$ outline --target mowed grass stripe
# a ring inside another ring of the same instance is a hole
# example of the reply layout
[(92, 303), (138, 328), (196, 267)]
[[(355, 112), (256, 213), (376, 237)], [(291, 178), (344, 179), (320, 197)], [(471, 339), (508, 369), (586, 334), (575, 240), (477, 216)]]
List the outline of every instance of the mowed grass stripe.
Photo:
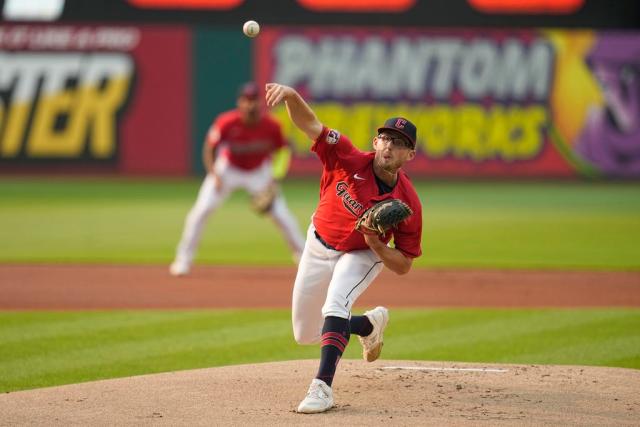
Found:
[[(10, 313), (0, 313), (0, 342), (11, 344), (15, 342), (20, 342), (24, 345), (36, 340), (40, 341), (52, 338), (59, 340), (65, 337), (74, 337), (85, 333), (91, 335), (105, 331), (119, 330), (125, 333), (135, 328), (168, 327), (172, 324), (189, 329), (195, 324), (199, 324), (205, 321), (212, 327), (221, 326), (227, 326), (227, 319), (230, 315), (224, 311), (147, 311), (142, 316), (140, 312), (130, 311), (98, 311), (89, 313), (92, 322), (87, 322), (87, 312), (78, 312), (71, 311), (56, 313), (55, 318), (43, 317), (39, 312), (26, 312), (24, 317), (14, 315)], [(247, 321), (262, 321), (251, 311), (247, 311)]]
[[(640, 240), (640, 183), (435, 182), (415, 180), (416, 188), (424, 204), (423, 217), (424, 225), (423, 256), (416, 260), (415, 267), (449, 267), (638, 270), (640, 266), (636, 242)], [(0, 198), (4, 203), (0, 213), (0, 241), (10, 243), (0, 246), (0, 262), (123, 263), (170, 263), (187, 213), (195, 200), (200, 183), (199, 179), (178, 181), (124, 180), (23, 179), (8, 178), (0, 182)], [(248, 209), (248, 196), (239, 191), (231, 196), (207, 224), (196, 263), (229, 264), (291, 265), (290, 253), (281, 235), (268, 218), (256, 215)], [(318, 180), (285, 180), (283, 188), (290, 208), (304, 231), (317, 202)], [(235, 231), (241, 228), (246, 231), (240, 235)]]
[[(489, 362), (583, 364), (606, 365), (616, 353), (625, 356), (635, 357), (635, 362), (625, 362), (625, 367), (640, 367), (640, 346), (634, 344), (640, 330), (640, 310), (569, 310), (517, 311), (495, 312), (475, 311), (471, 313), (460, 311), (444, 311), (440, 323), (435, 324), (424, 320), (414, 313), (403, 319), (394, 318), (393, 330), (390, 322), (387, 356), (391, 358), (408, 358)], [(406, 334), (396, 331), (402, 330), (405, 322), (424, 326), (424, 332), (413, 332)], [(552, 354), (550, 358), (540, 357), (547, 353)], [(449, 318), (460, 315), (459, 319)], [(471, 320), (469, 314), (476, 317)], [(500, 314), (506, 314), (501, 319)]]
[[(171, 203), (153, 200), (140, 202), (121, 202), (107, 205), (91, 204), (48, 206), (46, 210), (22, 212), (19, 208), (12, 214), (0, 214), (0, 237), (4, 230), (29, 230), (28, 238), (24, 239), (13, 238), (10, 248), (0, 249), (0, 262), (35, 262), (118, 263), (127, 264), (171, 262), (188, 209)], [(237, 262), (241, 257), (244, 264), (283, 264), (283, 259), (290, 265), (290, 254), (285, 241), (268, 217), (257, 217), (242, 200), (242, 195), (238, 194), (215, 214), (215, 220), (207, 224), (204, 232), (210, 236), (203, 239), (199, 254), (204, 255), (213, 253), (218, 263)], [(229, 233), (241, 226), (244, 232), (240, 235)], [(309, 219), (300, 219), (300, 227), (306, 227)], [(269, 248), (265, 252), (254, 248)], [(53, 222), (57, 227), (50, 227)]]
[[(596, 341), (585, 341), (578, 343), (567, 342), (563, 346), (558, 345), (553, 348), (546, 346), (542, 346), (536, 352), (526, 353), (510, 356), (509, 359), (519, 363), (556, 364), (573, 364), (575, 360), (580, 360), (579, 364), (592, 365), (610, 366), (609, 363), (621, 357), (622, 358), (636, 361), (635, 366), (640, 362), (640, 332), (633, 336), (627, 336), (606, 338)], [(529, 362), (532, 360), (536, 362)]]
[(528, 267), (552, 268), (609, 269), (613, 266), (625, 268), (621, 261), (627, 255), (637, 253), (635, 240), (628, 238), (640, 229), (640, 215), (631, 216), (627, 213), (611, 212), (602, 213), (586, 212), (581, 213), (557, 211), (550, 207), (541, 207), (534, 212), (522, 212), (518, 209), (503, 206), (492, 209), (472, 209), (473, 213), (441, 212), (437, 209), (425, 212), (425, 227), (423, 249), (426, 256), (424, 262), (434, 265), (485, 267), (516, 267), (528, 264)]
[(255, 344), (262, 340), (270, 340), (287, 336), (280, 321), (265, 323), (265, 328), (261, 329), (249, 326), (228, 327), (221, 331), (199, 331), (176, 333), (143, 339), (111, 340), (104, 336), (105, 340), (100, 345), (91, 343), (81, 348), (68, 349), (64, 343), (56, 343), (59, 350), (51, 350), (39, 354), (12, 360), (2, 363), (2, 377), (8, 380), (19, 379), (44, 373), (54, 373), (71, 372), (77, 369), (95, 369), (105, 364), (128, 363), (146, 355), (160, 355), (164, 358), (173, 359), (194, 352), (215, 352), (218, 360), (235, 360), (234, 348), (245, 346), (250, 343)]
[(605, 360), (605, 366), (610, 366), (630, 368), (640, 369), (640, 356), (637, 354), (631, 356), (625, 357), (618, 357), (613, 353), (609, 355), (610, 357)]
[(478, 339), (485, 340), (491, 337), (502, 338), (530, 333), (537, 331), (545, 332), (562, 328), (568, 325), (573, 325), (585, 319), (589, 321), (607, 320), (618, 317), (627, 317), (623, 312), (612, 310), (599, 311), (594, 309), (586, 316), (578, 314), (572, 310), (515, 310), (511, 309), (497, 310), (471, 309), (459, 309), (455, 310), (448, 310), (404, 311), (393, 311), (389, 327), (389, 334), (396, 333), (397, 329), (402, 329), (403, 345), (420, 342), (427, 346), (437, 343), (442, 346), (448, 346), (471, 343)]
[[(264, 329), (266, 322), (277, 322), (278, 327), (290, 320), (283, 311), (221, 310), (195, 311), (183, 311), (77, 312), (72, 316), (78, 318), (72, 323), (59, 317), (66, 318), (66, 313), (41, 313), (42, 319), (51, 318), (46, 324), (46, 336), (33, 336), (28, 333), (33, 331), (33, 325), (29, 325), (22, 340), (17, 339), (19, 332), (16, 325), (12, 326), (10, 334), (5, 334), (4, 327), (0, 325), (0, 342), (8, 344), (0, 349), (0, 362), (39, 354), (42, 349), (64, 346), (66, 351), (96, 347), (106, 342), (113, 343), (178, 336), (187, 333), (203, 333), (218, 337), (222, 337), (234, 333), (233, 328), (254, 328), (258, 330)], [(9, 344), (19, 344), (12, 348)], [(12, 337), (5, 341), (6, 336)]]
[[(633, 340), (635, 332), (623, 332), (615, 325), (608, 325), (609, 321), (615, 323), (615, 319), (590, 320), (581, 318), (575, 320), (573, 324), (553, 325), (552, 327), (540, 328), (532, 332), (523, 329), (512, 334), (477, 339), (471, 338), (469, 342), (451, 346), (441, 345), (427, 350), (436, 356), (448, 357), (452, 354), (464, 354), (464, 361), (485, 361), (490, 360), (502, 362), (582, 364), (604, 364), (605, 360), (599, 352), (613, 343), (612, 338), (620, 337), (624, 339)], [(623, 348), (608, 347), (608, 352), (622, 351), (622, 355), (628, 355)], [(605, 334), (594, 333), (597, 328), (607, 327)], [(636, 347), (633, 351), (640, 358), (640, 347)], [(540, 356), (546, 354), (554, 355), (549, 359)], [(585, 346), (590, 348), (588, 352), (582, 351)], [(592, 356), (587, 358), (586, 354)]]
[(100, 373), (106, 365), (117, 364), (127, 365), (149, 357), (159, 357), (176, 361), (189, 354), (195, 355), (196, 359), (207, 359), (213, 366), (228, 361), (233, 362), (240, 348), (251, 346), (255, 349), (260, 347), (259, 342), (277, 339), (281, 341), (291, 341), (291, 335), (288, 319), (264, 320), (258, 324), (242, 322), (236, 325), (228, 325), (222, 328), (210, 328), (202, 325), (195, 330), (187, 328), (180, 328), (169, 330), (155, 326), (150, 329), (141, 328), (137, 333), (123, 333), (117, 330), (105, 331), (94, 336), (88, 333), (66, 338), (59, 341), (52, 339), (28, 350), (29, 356), (10, 357), (0, 363), (0, 382), (18, 380), (43, 374), (72, 373), (77, 370), (93, 370)]
[[(298, 346), (292, 336), (289, 310), (204, 310), (200, 311), (154, 311), (61, 313), (57, 312), (6, 312), (0, 318), (0, 391), (7, 391), (132, 375), (233, 364), (309, 358), (318, 358), (318, 345)], [(437, 310), (393, 309), (385, 340), (384, 359), (444, 360), (481, 362), (575, 364), (607, 365), (640, 368), (640, 310), (596, 309), (574, 310), (496, 310), (474, 309)], [(353, 336), (344, 358), (360, 358), (360, 345)], [(18, 340), (21, 319), (25, 325), (25, 340)], [(38, 324), (46, 330), (46, 337), (37, 335)], [(2, 339), (8, 335), (13, 338), (9, 345)]]

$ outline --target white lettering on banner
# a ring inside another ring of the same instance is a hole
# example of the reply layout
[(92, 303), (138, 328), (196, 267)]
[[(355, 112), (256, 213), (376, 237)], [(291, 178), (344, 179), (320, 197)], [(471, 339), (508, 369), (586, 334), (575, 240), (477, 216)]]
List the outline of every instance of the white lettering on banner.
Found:
[(5, 94), (0, 100), (0, 158), (13, 158), (23, 156), (27, 158), (78, 158), (86, 149), (93, 158), (109, 158), (115, 153), (117, 130), (117, 113), (127, 100), (133, 78), (134, 66), (132, 58), (124, 53), (0, 53), (0, 93)]
[(109, 27), (101, 26), (95, 27), (83, 26), (79, 27), (63, 26), (19, 26), (0, 26), (0, 48), (19, 50), (109, 50), (130, 51), (138, 45), (140, 40), (140, 29), (132, 27)]
[(486, 38), (477, 38), (470, 40), (452, 37), (399, 37), (388, 40), (375, 36), (361, 40), (354, 37), (329, 35), (316, 40), (298, 35), (281, 37), (275, 48), (274, 80), (287, 85), (306, 85), (313, 98), (370, 99), (406, 98), (416, 100), (429, 96), (445, 100), (457, 90), (466, 99), (480, 99), (489, 95), (501, 100), (522, 101), (526, 100), (545, 101), (549, 93), (553, 61), (553, 50), (545, 39), (535, 39), (529, 43), (513, 38), (501, 40)]

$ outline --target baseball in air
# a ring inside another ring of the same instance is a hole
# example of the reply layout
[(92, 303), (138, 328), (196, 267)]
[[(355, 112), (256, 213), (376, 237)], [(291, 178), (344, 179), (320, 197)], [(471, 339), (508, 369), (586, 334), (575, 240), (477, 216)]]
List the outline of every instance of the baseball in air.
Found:
[(255, 37), (259, 34), (260, 30), (260, 26), (257, 22), (253, 20), (249, 20), (244, 23), (243, 27), (243, 31), (246, 36), (251, 37)]

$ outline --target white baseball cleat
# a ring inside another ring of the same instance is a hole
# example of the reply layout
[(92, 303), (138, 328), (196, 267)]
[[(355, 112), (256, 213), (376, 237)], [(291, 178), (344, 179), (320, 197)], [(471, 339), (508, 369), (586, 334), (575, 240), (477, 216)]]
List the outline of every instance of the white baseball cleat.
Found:
[(383, 342), (383, 333), (388, 323), (389, 317), (388, 309), (380, 306), (365, 312), (364, 314), (370, 321), (373, 326), (372, 332), (367, 337), (358, 337), (363, 349), (363, 358), (368, 362), (372, 362), (378, 359), (381, 353)]
[(324, 381), (317, 379), (313, 379), (309, 388), (306, 396), (299, 405), (297, 409), (297, 413), (319, 413), (324, 412), (332, 408), (334, 404), (332, 390)]
[(170, 266), (169, 270), (171, 275), (178, 277), (179, 276), (183, 276), (188, 275), (190, 271), (190, 267), (189, 264), (175, 260)]

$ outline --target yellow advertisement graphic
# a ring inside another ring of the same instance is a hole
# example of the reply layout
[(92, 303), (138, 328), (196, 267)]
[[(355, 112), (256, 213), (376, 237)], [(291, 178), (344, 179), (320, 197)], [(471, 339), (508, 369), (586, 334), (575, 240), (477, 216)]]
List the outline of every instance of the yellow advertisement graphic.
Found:
[[(547, 109), (541, 106), (520, 106), (506, 107), (498, 105), (487, 109), (475, 104), (467, 104), (456, 106), (446, 104), (430, 106), (359, 104), (348, 106), (333, 103), (312, 105), (313, 109), (324, 123), (332, 123), (353, 140), (354, 145), (363, 150), (371, 149), (372, 137), (370, 131), (395, 112), (402, 116), (415, 118), (414, 122), (421, 131), (417, 148), (431, 159), (440, 159), (446, 157), (471, 160), (477, 162), (499, 159), (505, 161), (526, 160), (535, 158), (542, 149), (544, 142), (544, 131), (548, 121)], [(292, 125), (284, 108), (280, 108), (273, 112), (284, 125), (285, 132), (290, 136), (296, 151), (303, 153), (308, 150), (309, 140)]]
[(133, 58), (124, 53), (99, 53), (51, 52), (47, 53), (21, 52), (13, 53), (0, 51), (0, 160), (71, 159), (113, 160), (117, 152), (118, 114), (129, 98), (134, 72)]

